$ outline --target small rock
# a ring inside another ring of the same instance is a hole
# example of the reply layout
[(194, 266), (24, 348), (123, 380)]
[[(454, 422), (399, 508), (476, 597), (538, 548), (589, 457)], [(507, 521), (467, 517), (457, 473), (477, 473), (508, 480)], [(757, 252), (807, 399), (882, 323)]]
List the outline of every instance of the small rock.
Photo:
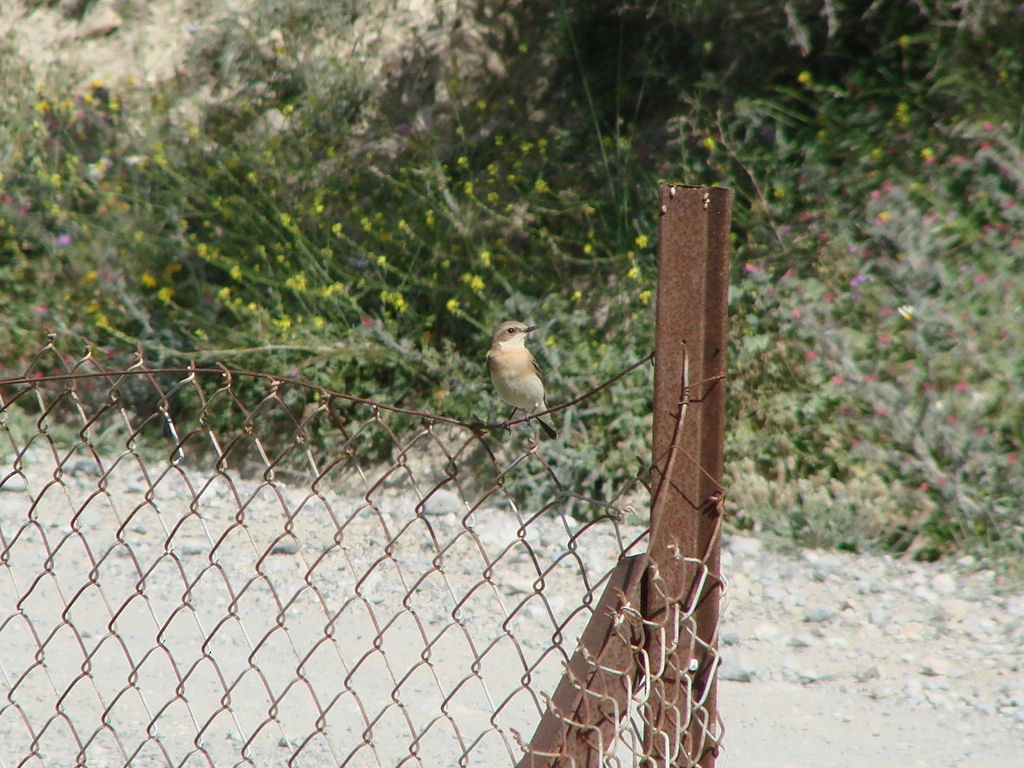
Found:
[(923, 700), (924, 690), (922, 683), (916, 678), (912, 678), (906, 682), (903, 688), (903, 692), (906, 697), (912, 701), (919, 702)]
[(745, 655), (738, 651), (722, 654), (722, 664), (719, 670), (719, 679), (736, 682), (750, 682), (758, 676), (758, 672), (749, 661)]
[(804, 685), (811, 683), (821, 679), (821, 675), (811, 668), (805, 667), (801, 661), (795, 657), (791, 656), (783, 657), (781, 664), (783, 679), (789, 682)]
[(909, 621), (900, 627), (896, 636), (903, 640), (916, 641), (921, 640), (925, 635), (926, 626), (922, 623), (917, 621)]
[(186, 539), (179, 542), (178, 545), (182, 554), (191, 556), (200, 555), (210, 550), (210, 543), (204, 540), (192, 539)]
[(872, 606), (868, 612), (868, 619), (869, 623), (877, 627), (883, 627), (888, 626), (891, 620), (889, 612), (883, 606)]
[(1020, 684), (1014, 685), (1009, 684), (1003, 687), (1002, 692), (1005, 699), (1010, 705), (1019, 708), (1024, 709), (1024, 683)]
[(0, 480), (0, 492), (24, 492), (27, 488), (27, 484), (23, 475), (19, 474), (12, 474)]
[(467, 511), (458, 494), (443, 488), (434, 492), (422, 502), (422, 510), (425, 515), (436, 516), (443, 516), (451, 514), (460, 515)]
[(917, 586), (912, 591), (912, 595), (920, 601), (928, 603), (934, 603), (937, 601), (938, 597), (935, 592), (923, 586)]
[(954, 594), (957, 589), (957, 583), (953, 576), (947, 573), (941, 573), (934, 577), (931, 582), (931, 587), (937, 594), (948, 596)]
[(796, 648), (806, 648), (814, 646), (816, 642), (813, 636), (810, 633), (802, 632), (790, 637), (788, 642), (789, 646)]
[(75, 459), (65, 466), (65, 470), (72, 475), (84, 475), (93, 477), (97, 477), (102, 474), (100, 466), (95, 459), (82, 456)]
[(834, 612), (830, 607), (819, 605), (807, 607), (804, 614), (804, 621), (810, 623), (821, 623), (829, 620), (834, 616)]
[(877, 665), (872, 665), (858, 669), (854, 673), (854, 679), (858, 682), (863, 683), (875, 679), (879, 679), (881, 676), (881, 671)]
[(724, 646), (731, 646), (740, 645), (742, 642), (742, 637), (737, 631), (724, 631), (720, 636), (720, 643)]
[(270, 554), (285, 554), (289, 555), (298, 553), (299, 549), (298, 542), (293, 538), (289, 538), (278, 541), (271, 549)]
[(728, 550), (735, 555), (740, 556), (753, 556), (758, 554), (762, 551), (763, 545), (761, 541), (755, 538), (739, 536), (732, 536), (726, 544)]
[(951, 669), (952, 665), (948, 659), (941, 657), (930, 657), (922, 661), (920, 670), (922, 674), (929, 676), (944, 676), (948, 675)]
[(114, 9), (108, 6), (98, 8), (90, 13), (80, 22), (76, 36), (84, 40), (108, 36), (117, 31), (123, 25), (123, 19)]

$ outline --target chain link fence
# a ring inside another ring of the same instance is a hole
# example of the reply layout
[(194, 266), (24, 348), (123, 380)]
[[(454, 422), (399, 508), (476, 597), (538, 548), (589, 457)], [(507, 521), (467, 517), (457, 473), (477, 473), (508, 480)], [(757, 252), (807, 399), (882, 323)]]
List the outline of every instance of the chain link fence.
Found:
[[(220, 368), (152, 369), (140, 358), (131, 367), (105, 369), (95, 355), (68, 356), (52, 340), (18, 376), (0, 380), (0, 766), (465, 766), (635, 766), (712, 764), (722, 733), (714, 702), (718, 613), (701, 629), (707, 595), (721, 591), (717, 566), (718, 486), (689, 505), (714, 531), (709, 545), (686, 551), (679, 538), (649, 527), (650, 491), (638, 478), (599, 501), (567, 484), (528, 424), (506, 430), (367, 401), (295, 381)], [(686, 377), (654, 476), (673, 479), (675, 466), (696, 460), (679, 446), (680, 428), (698, 402)], [(657, 492), (654, 517), (680, 500)]]

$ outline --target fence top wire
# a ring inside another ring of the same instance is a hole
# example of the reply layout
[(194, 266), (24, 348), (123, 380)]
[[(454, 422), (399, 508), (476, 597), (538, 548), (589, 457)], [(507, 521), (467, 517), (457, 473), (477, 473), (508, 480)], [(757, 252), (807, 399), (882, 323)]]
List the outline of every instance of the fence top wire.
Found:
[[(109, 370), (90, 348), (79, 359), (61, 354), (52, 338), (21, 374), (0, 379), (0, 429), (9, 465), (0, 468), (0, 672), (0, 736), (10, 756), (44, 765), (452, 765), (512, 765), (519, 759), (609, 581), (613, 565), (647, 545), (645, 474), (601, 496), (577, 491), (558, 463), (508, 425), (466, 421), (353, 396), (289, 377), (211, 366), (149, 367), (140, 355), (126, 368)], [(611, 765), (637, 764), (641, 747), (625, 731), (601, 749)], [(647, 364), (650, 354), (598, 387), (550, 410), (571, 408)]]

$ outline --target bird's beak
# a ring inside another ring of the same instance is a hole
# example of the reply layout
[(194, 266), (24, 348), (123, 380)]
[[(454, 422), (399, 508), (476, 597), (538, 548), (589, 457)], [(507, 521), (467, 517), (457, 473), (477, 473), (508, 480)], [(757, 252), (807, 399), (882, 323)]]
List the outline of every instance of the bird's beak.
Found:
[(524, 333), (529, 333), (538, 329), (540, 327), (535, 325), (534, 326), (530, 326), (525, 329)]

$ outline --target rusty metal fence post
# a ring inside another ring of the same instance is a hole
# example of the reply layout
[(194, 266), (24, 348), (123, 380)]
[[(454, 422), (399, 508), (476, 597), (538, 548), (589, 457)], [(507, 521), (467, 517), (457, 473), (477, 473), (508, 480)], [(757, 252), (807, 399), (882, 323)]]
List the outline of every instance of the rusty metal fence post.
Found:
[(647, 554), (621, 558), (518, 768), (601, 768), (621, 737), (622, 720), (633, 715), (644, 726), (639, 765), (654, 767), (713, 766), (723, 731), (717, 714), (718, 612), (721, 587), (720, 546), (725, 397), (725, 352), (728, 278), (727, 257), (732, 198), (730, 189), (661, 185), (660, 202), (652, 479), (653, 498)]
[(718, 620), (720, 589), (720, 542), (725, 400), (725, 356), (728, 274), (727, 256), (732, 190), (663, 184), (660, 189), (660, 209), (656, 330), (651, 533), (648, 555), (650, 561), (643, 610), (649, 637), (645, 648), (651, 688), (645, 717), (645, 753), (651, 766), (713, 765), (721, 737), (716, 701)]

